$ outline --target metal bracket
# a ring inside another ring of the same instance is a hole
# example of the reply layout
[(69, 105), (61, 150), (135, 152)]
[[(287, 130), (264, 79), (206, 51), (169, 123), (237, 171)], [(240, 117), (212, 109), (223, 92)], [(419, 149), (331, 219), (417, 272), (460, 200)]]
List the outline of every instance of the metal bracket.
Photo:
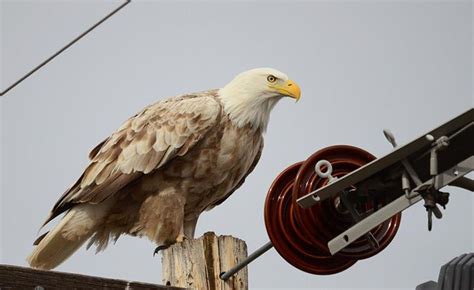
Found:
[[(420, 194), (416, 192), (418, 187), (429, 185), (434, 183), (434, 177), (432, 178), (411, 191), (411, 199), (403, 195), (393, 201), (384, 207), (378, 210), (352, 227), (340, 234), (328, 242), (328, 247), (331, 254), (334, 255), (351, 243), (367, 233), (381, 223), (387, 220), (396, 214), (404, 210), (414, 204), (423, 199)], [(439, 189), (454, 182), (470, 172), (474, 170), (474, 156), (471, 156), (453, 167), (437, 175), (437, 183), (434, 188)]]

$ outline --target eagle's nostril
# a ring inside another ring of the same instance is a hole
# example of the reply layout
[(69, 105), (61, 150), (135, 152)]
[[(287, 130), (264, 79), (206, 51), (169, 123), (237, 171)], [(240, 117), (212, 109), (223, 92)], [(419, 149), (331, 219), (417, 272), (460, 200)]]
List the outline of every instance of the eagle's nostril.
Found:
[(288, 83), (288, 86), (292, 86), (291, 82), (289, 85)]

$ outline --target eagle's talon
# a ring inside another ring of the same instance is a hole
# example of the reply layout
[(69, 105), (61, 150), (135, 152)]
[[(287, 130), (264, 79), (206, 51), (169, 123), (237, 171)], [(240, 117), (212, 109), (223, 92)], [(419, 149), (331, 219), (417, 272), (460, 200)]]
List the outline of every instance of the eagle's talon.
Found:
[(162, 250), (164, 250), (168, 248), (170, 246), (168, 245), (162, 245), (157, 247), (156, 247), (154, 251), (153, 256), (154, 256), (160, 252)]

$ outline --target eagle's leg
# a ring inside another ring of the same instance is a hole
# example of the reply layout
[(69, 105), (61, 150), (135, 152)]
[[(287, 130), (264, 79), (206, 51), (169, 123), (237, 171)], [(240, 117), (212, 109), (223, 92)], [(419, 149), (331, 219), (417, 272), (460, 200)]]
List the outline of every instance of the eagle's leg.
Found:
[(140, 212), (140, 221), (142, 225), (143, 231), (149, 238), (155, 242), (158, 246), (154, 251), (154, 254), (169, 247), (171, 245), (177, 242), (183, 230), (185, 197), (177, 190), (173, 187), (162, 188), (157, 194), (148, 196), (141, 205)]
[(176, 239), (176, 242), (183, 242), (187, 238), (184, 233), (184, 225), (182, 225), (178, 236)]
[[(180, 232), (177, 238), (176, 237), (176, 242), (182, 242), (186, 240), (187, 239), (193, 239), (198, 219), (198, 217), (193, 217), (195, 218), (189, 219), (184, 221), (184, 223), (181, 228)], [(159, 253), (159, 251), (161, 251), (167, 249), (170, 245), (171, 244), (167, 245), (161, 245), (155, 248), (153, 256)]]
[(194, 238), (195, 230), (199, 216), (195, 217), (193, 217), (191, 218), (185, 217), (184, 225), (184, 229), (183, 230), (185, 238), (192, 239)]

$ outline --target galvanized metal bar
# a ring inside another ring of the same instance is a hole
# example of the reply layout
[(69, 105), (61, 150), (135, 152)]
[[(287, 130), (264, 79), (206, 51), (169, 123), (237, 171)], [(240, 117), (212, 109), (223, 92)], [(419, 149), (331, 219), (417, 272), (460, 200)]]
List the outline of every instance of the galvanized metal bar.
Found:
[[(459, 163), (458, 165), (451, 168), (438, 175), (437, 181), (434, 185), (436, 189), (440, 189), (445, 186), (450, 184), (461, 178), (472, 171), (474, 171), (474, 156), (470, 156), (470, 157)], [(428, 183), (429, 181), (425, 182)]]
[[(362, 219), (361, 215), (360, 215), (355, 207), (349, 200), (347, 196), (347, 191), (343, 191), (340, 196), (340, 199), (345, 208), (348, 210), (351, 215), (354, 222), (357, 223)], [(378, 240), (375, 238), (371, 232), (369, 232), (365, 234), (365, 236), (370, 245), (372, 249), (375, 249), (380, 247)]]
[(251, 254), (244, 260), (239, 263), (232, 268), (227, 271), (220, 274), (220, 278), (225, 281), (229, 279), (232, 276), (250, 263), (263, 254), (272, 248), (273, 248), (273, 243), (269, 242), (264, 245), (255, 251)]
[(407, 198), (404, 194), (402, 196), (377, 211), (334, 238), (328, 242), (328, 247), (331, 254), (333, 255), (374, 228), (392, 217), (399, 212), (409, 207), (422, 199), (420, 195), (411, 198)]

